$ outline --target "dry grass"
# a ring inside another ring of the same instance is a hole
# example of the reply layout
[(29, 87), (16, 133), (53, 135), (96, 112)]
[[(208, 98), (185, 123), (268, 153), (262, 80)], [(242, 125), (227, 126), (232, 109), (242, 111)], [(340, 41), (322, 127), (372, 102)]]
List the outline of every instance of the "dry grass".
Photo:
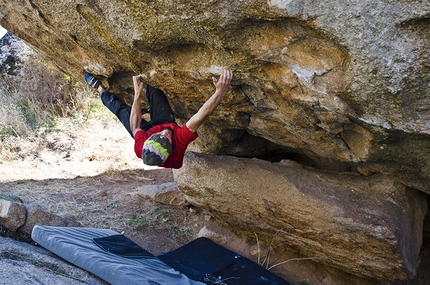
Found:
[[(25, 48), (24, 51), (16, 56), (18, 64), (13, 68), (16, 74), (0, 74), (0, 140), (4, 140), (10, 137), (30, 137), (41, 128), (56, 130), (58, 118), (72, 118), (78, 125), (92, 117), (96, 117), (100, 118), (99, 110), (101, 105), (97, 103), (95, 92), (88, 86), (82, 84), (40, 60), (37, 55), (28, 48)], [(107, 116), (102, 111), (102, 119)]]

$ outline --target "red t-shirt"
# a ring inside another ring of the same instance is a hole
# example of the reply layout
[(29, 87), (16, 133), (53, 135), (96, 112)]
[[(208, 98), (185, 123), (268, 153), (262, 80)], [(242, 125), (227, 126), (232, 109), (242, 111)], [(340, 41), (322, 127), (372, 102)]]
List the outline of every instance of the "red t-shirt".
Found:
[(164, 163), (159, 166), (167, 168), (180, 168), (183, 163), (183, 158), (188, 145), (198, 137), (198, 134), (193, 132), (189, 130), (185, 124), (181, 127), (174, 123), (167, 123), (165, 124), (157, 125), (153, 127), (147, 131), (140, 130), (136, 132), (134, 138), (135, 142), (134, 146), (134, 150), (137, 157), (141, 158), (142, 154), (142, 149), (145, 141), (153, 134), (160, 132), (167, 127), (169, 127), (173, 130), (172, 143), (172, 152)]

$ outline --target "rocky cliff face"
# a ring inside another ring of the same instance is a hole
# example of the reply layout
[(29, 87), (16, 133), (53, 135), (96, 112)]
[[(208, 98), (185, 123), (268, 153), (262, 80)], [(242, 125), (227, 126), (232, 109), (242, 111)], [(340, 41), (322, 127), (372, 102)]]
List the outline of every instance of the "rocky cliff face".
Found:
[(5, 75), (16, 75), (16, 70), (19, 69), (19, 64), (21, 64), (21, 60), (18, 55), (24, 50), (25, 44), (18, 38), (7, 32), (0, 40), (0, 74)]
[[(408, 190), (393, 193), (399, 199), (409, 199), (417, 190), (430, 195), (430, 98), (430, 1), (349, 1), (341, 0), (293, 1), (289, 0), (205, 1), (96, 1), (0, 0), (0, 24), (24, 40), (61, 69), (77, 78), (86, 70), (98, 75), (127, 101), (131, 99), (131, 75), (137, 73), (147, 74), (149, 83), (161, 88), (167, 93), (180, 122), (185, 122), (213, 92), (211, 77), (218, 74), (221, 67), (226, 66), (235, 72), (231, 90), (215, 113), (200, 130), (200, 139), (193, 144), (193, 150), (219, 155), (263, 158), (274, 163), (287, 158), (309, 167), (332, 172), (349, 172), (371, 182), (375, 175), (381, 175)], [(411, 237), (414, 242), (411, 265), (396, 267), (392, 279), (413, 276), (418, 258), (417, 248), (421, 242), (423, 216), (411, 214), (407, 222), (416, 221), (418, 229)], [(362, 275), (389, 278), (382, 268), (379, 272), (363, 270)], [(318, 191), (318, 184), (296, 186), (304, 191)], [(427, 212), (427, 203), (418, 203), (417, 213)], [(339, 204), (351, 200), (350, 195), (339, 195)], [(318, 176), (331, 181), (334, 177), (321, 171)], [(335, 266), (347, 267), (340, 254)], [(234, 172), (222, 172), (225, 179), (234, 179)], [(362, 219), (363, 225), (372, 225), (371, 219)], [(336, 243), (327, 231), (327, 243)], [(200, 173), (189, 179), (200, 179)], [(190, 197), (198, 194), (188, 190)], [(336, 191), (348, 191), (346, 186)], [(266, 193), (275, 197), (280, 193)]]

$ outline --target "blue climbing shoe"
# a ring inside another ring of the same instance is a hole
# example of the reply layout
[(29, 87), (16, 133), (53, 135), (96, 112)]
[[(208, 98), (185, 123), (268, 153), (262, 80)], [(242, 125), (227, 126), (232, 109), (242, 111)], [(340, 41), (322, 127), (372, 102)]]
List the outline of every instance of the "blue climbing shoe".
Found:
[(99, 80), (98, 80), (92, 75), (86, 72), (85, 71), (84, 75), (86, 82), (92, 87), (97, 89), (101, 83)]

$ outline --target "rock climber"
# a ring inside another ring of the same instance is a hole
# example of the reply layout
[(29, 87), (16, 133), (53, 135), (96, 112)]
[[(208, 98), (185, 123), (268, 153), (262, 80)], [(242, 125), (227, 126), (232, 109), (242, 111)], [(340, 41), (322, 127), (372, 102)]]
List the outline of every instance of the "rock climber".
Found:
[[(203, 123), (206, 118), (213, 113), (227, 92), (231, 82), (233, 74), (229, 69), (222, 69), (219, 79), (213, 78), (213, 83), (216, 89), (214, 93), (190, 119), (181, 127), (175, 123), (174, 115), (164, 92), (143, 82), (143, 76), (137, 75), (132, 77), (134, 88), (134, 99), (131, 107), (123, 102), (115, 95), (106, 90), (102, 85), (100, 81), (91, 74), (84, 72), (84, 78), (88, 84), (99, 91), (100, 97), (104, 105), (113, 113), (114, 113), (130, 134), (134, 139), (134, 150), (137, 157), (141, 158), (146, 165), (154, 165), (167, 168), (180, 168), (183, 163), (183, 158), (188, 145), (198, 137), (197, 130)], [(141, 95), (146, 85), (146, 97), (149, 104), (150, 120), (149, 122), (142, 118), (141, 103)]]

